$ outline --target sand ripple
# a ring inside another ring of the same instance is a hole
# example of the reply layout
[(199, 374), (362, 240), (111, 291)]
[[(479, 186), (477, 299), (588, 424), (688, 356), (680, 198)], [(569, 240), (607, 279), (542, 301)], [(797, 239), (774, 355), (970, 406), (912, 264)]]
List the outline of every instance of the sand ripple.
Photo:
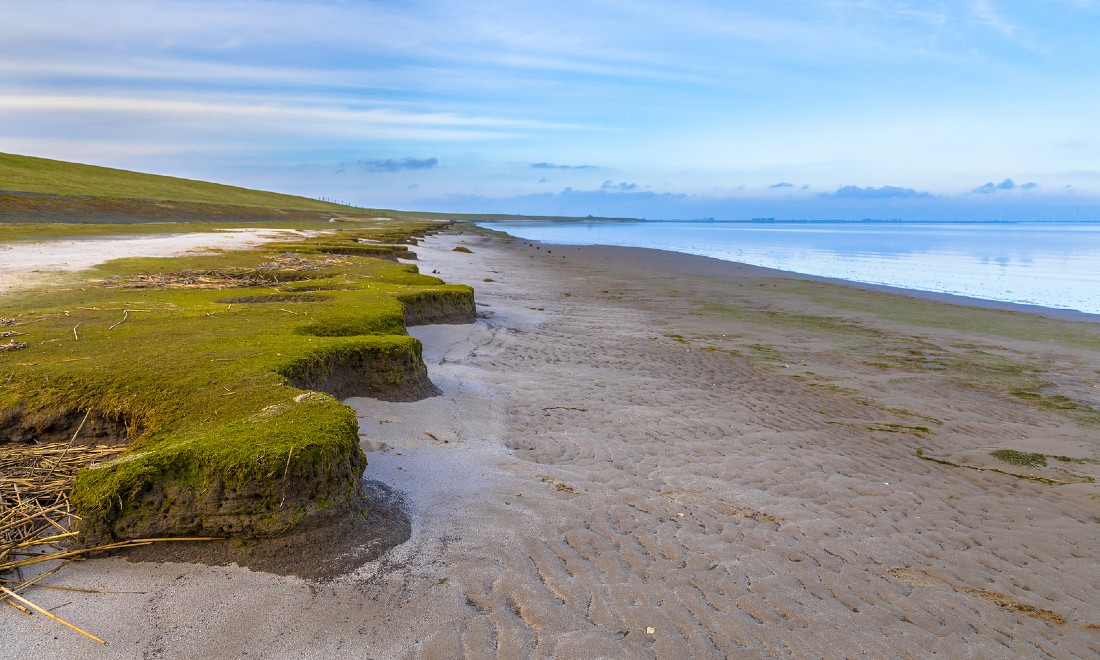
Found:
[[(948, 432), (901, 432), (922, 422), (839, 390), (812, 386), (775, 366), (666, 335), (668, 302), (627, 294), (613, 300), (595, 293), (612, 285), (555, 263), (559, 279), (533, 285), (521, 259), (495, 260), (495, 284), (479, 290), (479, 300), (492, 306), (492, 338), (467, 356), (447, 358), (477, 369), (505, 401), (503, 439), (517, 461), (504, 463), (517, 493), (500, 493), (525, 524), (504, 542), (479, 548), (492, 571), (474, 570), (461, 587), (469, 610), (420, 649), (427, 658), (436, 647), (471, 656), (607, 657), (848, 657), (863, 653), (878, 657), (1057, 655), (1088, 656), (1100, 652), (1100, 637), (1086, 627), (1098, 619), (1094, 491), (1077, 491), (920, 461), (914, 454), (918, 445), (946, 453), (966, 442), (987, 442), (1010, 424), (1042, 426), (1044, 420), (1017, 404), (985, 396), (962, 401)], [(509, 310), (543, 308), (542, 321), (509, 317)], [(938, 404), (936, 388), (928, 386), (926, 404)]]
[[(1083, 482), (1099, 468), (1092, 464), (1056, 464), (1040, 475), (1078, 475), (1078, 484), (1054, 486), (984, 469), (999, 464), (988, 453), (998, 447), (1097, 458), (1095, 428), (1077, 426), (1066, 415), (1010, 397), (990, 379), (1012, 374), (1004, 365), (1027, 360), (1076, 397), (1100, 395), (1097, 352), (988, 339), (980, 328), (967, 332), (912, 326), (827, 302), (832, 293), (728, 265), (723, 272), (694, 274), (682, 263), (623, 259), (624, 252), (531, 247), (475, 237), (436, 236), (417, 247), (422, 272), (437, 270), (450, 281), (477, 282), (482, 319), (475, 325), (419, 328), (431, 377), (445, 395), (410, 404), (354, 400), (370, 464), (367, 475), (402, 491), (413, 523), (412, 540), (354, 574), (323, 585), (229, 568), (87, 562), (67, 570), (86, 587), (146, 592), (114, 599), (109, 610), (70, 612), (78, 622), (112, 640), (114, 657), (315, 657), (476, 658), (967, 657), (1100, 656), (1100, 590), (1097, 485)], [(10, 635), (12, 654), (75, 656), (67, 639)], [(965, 372), (988, 379), (981, 387), (949, 376)], [(450, 251), (460, 240), (471, 246), (472, 255)], [(918, 447), (928, 456), (974, 469), (919, 459)]]

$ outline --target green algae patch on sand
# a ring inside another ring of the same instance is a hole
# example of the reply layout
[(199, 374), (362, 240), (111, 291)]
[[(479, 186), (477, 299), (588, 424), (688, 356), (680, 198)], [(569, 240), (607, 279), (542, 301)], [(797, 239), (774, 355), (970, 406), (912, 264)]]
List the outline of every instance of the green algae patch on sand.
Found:
[[(987, 466), (985, 467), (952, 461), (932, 456), (924, 452), (923, 448), (917, 447), (916, 452), (917, 458), (942, 465), (978, 471), (994, 473), (1056, 486), (1068, 485), (1078, 483), (1092, 484), (1097, 482), (1095, 477), (1085, 474), (1079, 474), (1063, 468), (1054, 470), (1060, 478), (1049, 477), (1036, 474), (1024, 474)], [(998, 450), (990, 453), (994, 458), (1019, 467), (1030, 468), (1043, 468), (1047, 466), (1046, 459), (1048, 455), (1023, 452), (1015, 450)], [(1068, 463), (1094, 463), (1089, 459), (1075, 459), (1071, 457), (1055, 457)]]
[[(724, 303), (707, 302), (694, 310), (700, 316), (740, 322), (749, 328), (740, 340), (723, 342), (745, 351), (761, 363), (794, 363), (812, 354), (829, 353), (843, 359), (857, 358), (862, 366), (888, 373), (906, 372), (943, 382), (946, 386), (994, 392), (1038, 410), (1055, 413), (1089, 430), (1100, 426), (1100, 412), (1086, 371), (1078, 377), (1068, 376), (1075, 367), (1056, 365), (1036, 350), (1063, 349), (1069, 353), (1089, 352), (1100, 356), (1100, 324), (1046, 317), (1014, 310), (990, 309), (823, 282), (790, 278), (759, 278), (732, 285), (720, 282), (729, 296)], [(778, 332), (800, 347), (780, 356), (772, 347), (767, 335)], [(952, 339), (932, 341), (930, 337), (942, 336), (948, 330)]]
[[(356, 414), (337, 398), (354, 395), (409, 400), (436, 393), (426, 374), (419, 341), (404, 332), (407, 325), (423, 322), (464, 322), (473, 319), (473, 290), (416, 273), (415, 267), (368, 256), (332, 255), (304, 243), (293, 253), (284, 246), (197, 257), (117, 260), (81, 275), (95, 278), (61, 290), (25, 292), (6, 298), (3, 315), (27, 348), (0, 353), (0, 443), (59, 440), (127, 447), (115, 460), (81, 470), (71, 495), (85, 544), (126, 538), (192, 536), (271, 537), (306, 524), (318, 514), (344, 510), (356, 516), (362, 507), (362, 473), (367, 461), (360, 449)], [(439, 227), (437, 223), (406, 223), (386, 229), (407, 236)], [(354, 229), (355, 236), (370, 236), (370, 230)]]
[(773, 277), (769, 281), (773, 295), (786, 296), (834, 310), (842, 310), (885, 321), (900, 323), (916, 328), (924, 327), (957, 331), (984, 338), (997, 337), (1062, 345), (1100, 351), (1100, 324), (1089, 322), (1060, 320), (1025, 312), (986, 308), (814, 281)]
[(1002, 449), (991, 452), (992, 456), (1000, 460), (1013, 465), (1025, 467), (1046, 467), (1047, 463), (1045, 454), (1039, 453), (1022, 452), (1017, 450)]

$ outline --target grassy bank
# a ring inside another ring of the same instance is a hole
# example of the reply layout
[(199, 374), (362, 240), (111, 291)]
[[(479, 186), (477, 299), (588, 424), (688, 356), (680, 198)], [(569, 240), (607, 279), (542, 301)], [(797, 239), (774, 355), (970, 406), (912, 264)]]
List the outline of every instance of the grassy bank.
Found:
[(0, 440), (10, 442), (65, 440), (126, 446), (120, 458), (81, 471), (72, 495), (89, 541), (161, 535), (266, 536), (285, 532), (315, 512), (358, 504), (365, 458), (359, 448), (355, 414), (334, 397), (368, 395), (386, 398), (415, 398), (431, 391), (417, 340), (404, 334), (408, 321), (472, 321), (472, 289), (442, 283), (392, 259), (395, 252), (410, 256), (405, 245), (387, 248), (359, 243), (360, 239), (403, 239), (437, 228), (438, 224), (405, 222), (383, 228), (350, 230), (322, 239), (204, 257), (117, 260), (101, 266), (68, 287), (14, 296), (5, 303), (3, 327), (13, 348), (0, 352)]
[[(117, 233), (163, 233), (194, 230), (179, 225), (216, 222), (226, 226), (278, 226), (319, 223), (348, 216), (361, 220), (378, 217), (408, 220), (530, 221), (576, 220), (566, 218), (505, 215), (478, 215), (401, 211), (386, 209), (353, 207), (299, 196), (255, 190), (215, 183), (20, 155), (0, 153), (0, 240), (25, 240), (29, 237), (43, 238), (82, 235), (105, 235), (109, 231)], [(45, 225), (49, 228), (36, 230), (32, 225)]]
[(340, 212), (360, 209), (298, 196), (249, 189), (214, 183), (34, 157), (0, 153), (0, 191), (34, 193), (65, 197), (89, 197), (117, 199), (157, 200), (163, 202), (190, 202), (229, 206), (256, 207), (275, 209)]
[(361, 507), (363, 457), (354, 413), (337, 398), (356, 394), (409, 400), (433, 393), (416, 339), (405, 334), (407, 324), (473, 321), (473, 296), (470, 287), (448, 285), (396, 260), (416, 257), (409, 249), (416, 236), (439, 229), (439, 221), (381, 218), (370, 211), (293, 196), (204, 182), (0, 153), (0, 242), (133, 234), (165, 234), (257, 226), (327, 231), (322, 237), (250, 250), (181, 258), (116, 260), (89, 271), (58, 277), (50, 287), (5, 295), (0, 320), (0, 445), (59, 442), (117, 447), (119, 456), (79, 471), (71, 497), (88, 545), (124, 538), (191, 535), (253, 537), (278, 535), (326, 513)]

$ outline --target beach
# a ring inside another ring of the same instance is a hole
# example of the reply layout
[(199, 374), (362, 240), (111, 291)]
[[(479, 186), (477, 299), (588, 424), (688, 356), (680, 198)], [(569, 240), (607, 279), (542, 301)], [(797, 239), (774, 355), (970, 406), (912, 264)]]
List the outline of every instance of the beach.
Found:
[[(475, 286), (480, 319), (474, 324), (410, 328), (422, 340), (430, 378), (443, 394), (412, 403), (352, 398), (369, 464), (364, 478), (384, 484), (411, 524), (411, 539), (353, 571), (319, 580), (218, 565), (97, 559), (67, 566), (51, 583), (108, 593), (92, 594), (40, 590), (35, 601), (111, 643), (105, 649), (41, 616), (26, 617), (12, 610), (0, 617), (3, 657), (311, 657), (434, 658), (467, 657), (623, 658), (648, 657), (1090, 657), (1100, 654), (1099, 487), (1100, 324), (1086, 317), (1050, 317), (816, 280), (707, 258), (629, 248), (551, 246), (470, 230), (428, 237), (415, 248), (421, 272)], [(317, 563), (325, 563), (327, 545), (317, 544)]]
[(606, 221), (576, 219), (551, 222), (512, 221), (477, 223), (521, 238), (565, 245), (630, 246), (685, 253), (807, 275), (995, 301), (1100, 314), (1100, 280), (1094, 264), (1100, 262), (1100, 225), (1093, 223), (843, 221), (794, 222), (758, 221)]

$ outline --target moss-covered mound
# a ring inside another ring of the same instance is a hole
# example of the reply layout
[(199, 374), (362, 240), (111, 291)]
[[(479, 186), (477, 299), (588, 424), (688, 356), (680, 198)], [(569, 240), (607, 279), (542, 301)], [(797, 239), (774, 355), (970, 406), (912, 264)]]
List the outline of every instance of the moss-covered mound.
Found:
[[(125, 538), (190, 535), (263, 537), (281, 534), (320, 513), (360, 507), (364, 465), (354, 412), (337, 398), (355, 395), (407, 400), (433, 394), (417, 340), (404, 333), (408, 324), (473, 321), (473, 289), (419, 274), (415, 267), (352, 252), (333, 252), (328, 239), (204, 257), (117, 260), (93, 272), (95, 279), (44, 295), (40, 292), (5, 301), (0, 329), (26, 347), (0, 352), (0, 443), (58, 440), (127, 445), (124, 454), (79, 473), (72, 495), (87, 544)], [(338, 243), (352, 245), (362, 238), (394, 242), (439, 225), (409, 222), (390, 225), (383, 231), (350, 230)]]

